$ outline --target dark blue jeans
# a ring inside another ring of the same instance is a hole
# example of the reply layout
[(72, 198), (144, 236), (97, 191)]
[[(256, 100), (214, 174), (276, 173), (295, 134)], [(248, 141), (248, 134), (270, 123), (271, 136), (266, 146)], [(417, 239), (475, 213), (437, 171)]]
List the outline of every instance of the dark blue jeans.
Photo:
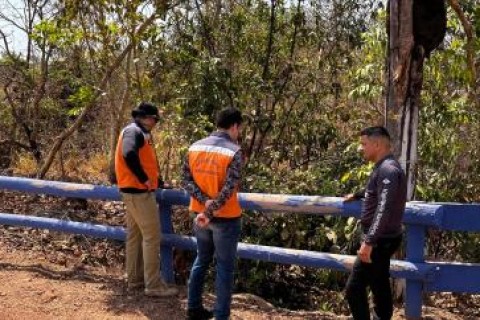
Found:
[(194, 230), (197, 241), (197, 256), (191, 270), (188, 286), (188, 309), (195, 309), (203, 306), (202, 294), (204, 286), (205, 275), (214, 256), (216, 261), (216, 269), (215, 292), (217, 296), (214, 309), (215, 318), (218, 320), (228, 319), (230, 314), (230, 308), (234, 277), (236, 258), (237, 245), (239, 240), (241, 228), (241, 219), (223, 219), (221, 220), (213, 219), (206, 228), (201, 228), (194, 224)]

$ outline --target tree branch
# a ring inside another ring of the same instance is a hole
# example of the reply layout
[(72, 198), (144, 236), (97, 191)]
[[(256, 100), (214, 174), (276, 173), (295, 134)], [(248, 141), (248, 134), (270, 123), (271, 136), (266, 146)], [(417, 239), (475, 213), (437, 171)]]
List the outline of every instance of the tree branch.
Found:
[(2, 19), (9, 23), (18, 29), (24, 32), (28, 35), (28, 32), (26, 28), (21, 26), (12, 19), (6, 16), (5, 14), (1, 13), (0, 14), (0, 19)]
[(202, 12), (198, 0), (195, 0), (196, 7), (200, 18), (200, 20), (202, 27), (205, 41), (205, 45), (208, 49), (210, 53), (210, 55), (215, 57), (216, 55), (216, 51), (215, 47), (214, 42), (210, 33), (210, 31), (206, 23)]
[(276, 4), (275, 0), (271, 0), (270, 26), (269, 31), (269, 36), (265, 56), (264, 69), (263, 67), (262, 79), (265, 81), (268, 76), (269, 71), (270, 59), (272, 53), (273, 43), (273, 39), (275, 31), (275, 10)]
[(448, 0), (449, 4), (456, 13), (462, 25), (466, 35), (466, 41), (467, 61), (467, 65), (472, 77), (472, 83), (473, 89), (476, 94), (477, 91), (477, 75), (475, 63), (475, 46), (474, 48), (475, 40), (475, 33), (473, 27), (471, 23), (466, 16), (457, 0)]
[(9, 48), (9, 45), (7, 40), (7, 36), (5, 34), (1, 29), (0, 31), (0, 35), (2, 36), (5, 48), (5, 50), (7, 54), (9, 57), (13, 57), (13, 56)]
[[(134, 41), (132, 39), (129, 44), (124, 49), (116, 59), (112, 65), (108, 68), (98, 87), (98, 89), (91, 101), (85, 107), (82, 112), (71, 126), (54, 139), (54, 143), (47, 156), (43, 164), (36, 175), (39, 179), (43, 178), (52, 164), (56, 154), (59, 150), (65, 140), (69, 137), (80, 127), (89, 111), (93, 108), (98, 99), (103, 93), (114, 71), (118, 69), (122, 62), (130, 51), (132, 50)], [(154, 22), (158, 14), (156, 11), (146, 20), (142, 24), (135, 33), (137, 37), (144, 33), (147, 28)]]
[(30, 151), (30, 147), (27, 145), (17, 141), (10, 139), (3, 139), (5, 140), (0, 140), (0, 145), (8, 145), (6, 144), (14, 145), (25, 150)]

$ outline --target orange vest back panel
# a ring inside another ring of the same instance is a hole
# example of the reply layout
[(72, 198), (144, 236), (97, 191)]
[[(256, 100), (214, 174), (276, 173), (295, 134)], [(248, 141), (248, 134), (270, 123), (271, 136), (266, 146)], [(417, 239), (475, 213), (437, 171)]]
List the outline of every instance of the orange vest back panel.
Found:
[[(214, 199), (218, 196), (226, 181), (227, 170), (232, 160), (234, 155), (239, 148), (236, 144), (222, 137), (213, 135), (195, 143), (189, 148), (188, 157), (190, 169), (195, 182), (198, 186), (209, 198)], [(241, 216), (241, 208), (238, 201), (237, 190), (235, 190), (231, 197), (225, 203), (215, 214), (217, 217), (228, 218), (235, 218)], [(205, 206), (191, 196), (190, 210), (198, 213), (205, 211)]]

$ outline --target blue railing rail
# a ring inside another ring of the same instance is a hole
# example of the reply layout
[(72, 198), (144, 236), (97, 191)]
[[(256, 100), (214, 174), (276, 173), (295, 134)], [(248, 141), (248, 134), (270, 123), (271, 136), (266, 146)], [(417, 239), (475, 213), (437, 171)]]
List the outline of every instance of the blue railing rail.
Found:
[[(425, 261), (424, 254), (426, 232), (428, 228), (476, 232), (480, 232), (480, 205), (465, 205), (461, 204), (409, 202), (405, 211), (404, 223), (406, 224), (406, 260), (392, 260), (391, 273), (393, 277), (405, 278), (407, 282), (405, 315), (411, 319), (421, 318), (422, 308), (422, 292), (426, 291), (476, 293), (480, 293), (480, 264)], [(265, 212), (270, 211), (297, 214), (332, 215), (347, 217), (358, 217), (360, 213), (360, 202), (344, 203), (341, 198), (332, 197), (282, 195), (247, 193), (238, 195), (243, 209)], [(351, 256), (241, 243), (238, 248), (238, 254), (241, 258), (345, 271), (350, 271), (356, 256)], [(97, 185), (69, 183), (0, 176), (0, 189), (38, 194), (45, 194), (62, 197), (107, 200), (120, 200), (120, 195), (117, 188)], [(163, 237), (161, 245), (162, 265), (162, 273), (167, 282), (174, 282), (173, 265), (173, 248), (196, 250), (196, 238), (174, 234), (172, 223), (172, 205), (188, 206), (189, 198), (185, 191), (174, 190), (158, 190), (157, 194)], [(24, 226), (119, 240), (125, 240), (125, 229), (121, 227), (98, 225), (49, 218), (0, 213), (0, 224)]]

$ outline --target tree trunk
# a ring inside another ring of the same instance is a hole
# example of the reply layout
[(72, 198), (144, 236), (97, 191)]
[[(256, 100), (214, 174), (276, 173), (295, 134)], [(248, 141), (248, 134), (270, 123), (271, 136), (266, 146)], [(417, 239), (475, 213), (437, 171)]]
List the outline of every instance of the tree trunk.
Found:
[[(423, 80), (423, 66), (425, 59), (435, 47), (439, 45), (443, 39), (446, 28), (446, 14), (443, 0), (435, 0), (427, 2), (421, 2), (421, 0), (389, 0), (387, 27), (388, 38), (387, 81), (385, 112), (385, 124), (391, 135), (393, 143), (393, 155), (398, 159), (407, 176), (407, 200), (412, 200), (414, 197), (417, 157), (420, 96)], [(400, 299), (405, 289), (405, 281), (394, 281), (394, 295), (396, 299)], [(396, 255), (401, 257), (404, 253), (400, 252)]]
[(398, 0), (389, 2), (387, 29), (389, 42), (388, 43), (387, 89), (385, 117), (385, 123), (392, 136), (394, 154), (399, 160), (407, 175), (408, 187), (407, 200), (412, 200), (414, 196), (415, 182), (415, 173), (417, 161), (417, 138), (420, 98), (423, 80), (423, 64), (426, 58), (443, 40), (446, 29), (446, 13), (444, 0)]
[(122, 123), (124, 114), (130, 102), (130, 90), (131, 76), (130, 72), (131, 60), (131, 53), (130, 51), (126, 59), (126, 70), (125, 77), (126, 75), (124, 91), (120, 103), (120, 107), (117, 107), (117, 101), (114, 97), (110, 98), (112, 105), (110, 108), (111, 113), (111, 117), (113, 125), (111, 126), (109, 144), (109, 181), (112, 183), (116, 183), (115, 170), (115, 156), (116, 146)]
[(399, 160), (407, 175), (408, 187), (408, 200), (412, 199), (414, 187), (414, 181), (413, 177), (417, 156), (416, 148), (417, 142), (418, 112), (418, 97), (421, 86), (415, 85), (413, 79), (418, 79), (418, 72), (422, 70), (423, 57), (416, 58), (412, 53), (414, 48), (413, 33), (413, 21), (412, 16), (413, 0), (404, 0), (400, 1), (390, 1), (389, 12), (389, 24), (388, 75), (386, 103), (386, 125), (392, 137), (394, 154)]
[[(419, 62), (415, 63), (412, 55), (413, 41), (413, 0), (394, 1), (389, 1), (389, 7), (387, 24), (388, 38), (387, 83), (385, 111), (385, 124), (391, 135), (393, 143), (393, 154), (399, 161), (407, 176), (407, 199), (412, 200), (414, 187), (414, 171), (417, 159), (418, 102), (416, 95), (420, 94), (411, 89), (411, 78), (418, 69)], [(400, 301), (406, 289), (404, 280), (393, 280), (393, 298)], [(403, 256), (402, 252), (398, 251), (396, 255)]]

